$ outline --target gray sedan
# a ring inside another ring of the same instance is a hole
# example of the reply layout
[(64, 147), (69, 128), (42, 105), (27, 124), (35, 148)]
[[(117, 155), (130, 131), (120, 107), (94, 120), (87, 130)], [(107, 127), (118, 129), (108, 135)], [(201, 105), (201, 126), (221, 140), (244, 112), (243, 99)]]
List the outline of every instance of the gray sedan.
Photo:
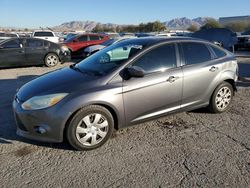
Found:
[(172, 38), (149, 37), (126, 40), (110, 46), (87, 58), (78, 64), (46, 74), (24, 85), (17, 93), (13, 102), (13, 107), (17, 125), (17, 134), (27, 138), (49, 142), (62, 142), (65, 137), (73, 147), (80, 150), (87, 150), (94, 149), (104, 144), (110, 137), (114, 129), (119, 129), (173, 113), (192, 110), (203, 107), (208, 107), (213, 113), (220, 113), (226, 111), (230, 106), (236, 88), (237, 72), (238, 68), (236, 59), (231, 53), (209, 42), (198, 39), (176, 37)]

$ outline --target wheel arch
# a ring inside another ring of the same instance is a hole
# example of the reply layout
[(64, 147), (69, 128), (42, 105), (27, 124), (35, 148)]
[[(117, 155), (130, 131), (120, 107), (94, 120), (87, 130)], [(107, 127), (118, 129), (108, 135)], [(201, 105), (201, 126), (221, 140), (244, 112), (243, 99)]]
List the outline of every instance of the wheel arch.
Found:
[(79, 111), (83, 108), (87, 106), (93, 105), (100, 106), (101, 106), (107, 109), (111, 114), (113, 118), (114, 122), (114, 129), (117, 130), (119, 129), (119, 119), (117, 113), (111, 105), (100, 103), (91, 103), (93, 104), (89, 104), (81, 107), (76, 110), (70, 115), (66, 121), (65, 125), (64, 123), (63, 132), (63, 139), (66, 138), (66, 134), (67, 126), (69, 126), (69, 124), (72, 119), (78, 111)]

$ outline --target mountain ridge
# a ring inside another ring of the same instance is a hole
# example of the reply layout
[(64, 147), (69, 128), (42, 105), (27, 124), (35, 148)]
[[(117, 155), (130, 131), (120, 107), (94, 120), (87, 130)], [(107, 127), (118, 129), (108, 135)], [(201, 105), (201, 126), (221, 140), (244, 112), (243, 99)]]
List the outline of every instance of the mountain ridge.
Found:
[[(113, 28), (119, 26), (127, 26), (124, 24), (125, 25), (121, 24), (107, 23), (103, 23), (92, 21), (69, 21), (71, 22), (66, 22), (61, 24), (57, 26), (51, 27), (55, 30), (63, 30), (67, 31), (72, 30), (78, 30), (91, 31), (98, 25), (105, 26), (111, 28)], [(182, 17), (180, 18), (175, 18), (168, 21), (163, 22), (161, 22), (165, 24), (168, 29), (186, 29), (192, 25), (197, 25), (195, 26), (200, 27), (205, 24), (208, 19), (215, 19), (211, 17), (199, 17), (192, 19), (186, 17)]]

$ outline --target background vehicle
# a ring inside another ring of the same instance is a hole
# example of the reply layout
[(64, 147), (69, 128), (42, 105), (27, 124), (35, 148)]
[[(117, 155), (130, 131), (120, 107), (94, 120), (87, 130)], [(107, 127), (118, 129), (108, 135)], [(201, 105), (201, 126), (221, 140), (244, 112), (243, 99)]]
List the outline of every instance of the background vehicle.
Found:
[(211, 28), (209, 29), (203, 29), (196, 32), (192, 34), (192, 37), (207, 40), (221, 46), (226, 49), (233, 52), (234, 50), (234, 46), (237, 42), (237, 34), (228, 29), (224, 28)]
[[(187, 111), (208, 106), (213, 113), (220, 113), (226, 111), (230, 106), (234, 94), (237, 77), (237, 62), (231, 53), (209, 42), (190, 38), (170, 38), (149, 37), (126, 40), (112, 45), (96, 53), (78, 64), (45, 75), (34, 80), (20, 88), (13, 102), (13, 107), (18, 126), (17, 133), (22, 136), (32, 139), (51, 142), (61, 142), (65, 136), (73, 147), (82, 150), (94, 149), (105, 143), (110, 137), (114, 128), (118, 129), (172, 113), (182, 111)], [(116, 54), (115, 59), (111, 54)]]
[(105, 41), (109, 39), (110, 38), (106, 35), (96, 34), (80, 34), (82, 35), (77, 35), (73, 37), (72, 37), (64, 42), (65, 45), (73, 52), (80, 51), (78, 50), (83, 50), (88, 46), (99, 44), (100, 44)]
[(112, 38), (98, 45), (96, 45), (90, 46), (84, 49), (84, 57), (90, 56), (91, 55), (104, 48), (111, 45), (124, 40), (129, 39), (136, 38), (134, 37), (130, 36), (132, 37), (124, 37)]
[(39, 31), (34, 31), (32, 35), (33, 38), (37, 38), (47, 40), (55, 43), (59, 43), (59, 38), (61, 37), (55, 36), (57, 35), (53, 32), (49, 30), (37, 30)]
[(0, 32), (0, 41), (12, 38), (19, 37), (19, 35), (15, 33), (8, 33)]
[(7, 67), (16, 67), (34, 65), (39, 65), (44, 64), (49, 67), (56, 66), (60, 62), (70, 61), (70, 52), (67, 48), (51, 42), (46, 40), (31, 38), (15, 38), (6, 40), (0, 42), (0, 68)]
[(249, 48), (250, 46), (250, 30), (248, 30), (244, 32), (237, 36), (237, 40), (238, 39), (236, 46), (235, 44), (235, 50), (239, 49), (240, 48)]

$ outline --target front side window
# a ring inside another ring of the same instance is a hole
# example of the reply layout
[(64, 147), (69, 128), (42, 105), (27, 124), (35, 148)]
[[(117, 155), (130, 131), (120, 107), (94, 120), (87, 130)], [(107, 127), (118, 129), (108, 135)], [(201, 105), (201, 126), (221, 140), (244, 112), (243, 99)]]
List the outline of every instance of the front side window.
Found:
[(3, 48), (20, 48), (20, 44), (19, 40), (12, 40), (7, 42), (6, 42), (1, 45)]
[(43, 47), (43, 41), (41, 40), (27, 39), (26, 42), (26, 47), (34, 48), (39, 47)]
[(210, 52), (205, 44), (192, 42), (186, 42), (188, 43), (183, 43), (181, 44), (185, 60), (186, 60), (186, 64), (189, 65), (202, 63), (211, 60), (211, 56)]
[(173, 44), (165, 44), (150, 51), (138, 59), (133, 65), (133, 66), (137, 66), (142, 68), (146, 73), (150, 73), (154, 72), (163, 71), (167, 69), (176, 67), (177, 66), (176, 62), (176, 58), (175, 45)]

